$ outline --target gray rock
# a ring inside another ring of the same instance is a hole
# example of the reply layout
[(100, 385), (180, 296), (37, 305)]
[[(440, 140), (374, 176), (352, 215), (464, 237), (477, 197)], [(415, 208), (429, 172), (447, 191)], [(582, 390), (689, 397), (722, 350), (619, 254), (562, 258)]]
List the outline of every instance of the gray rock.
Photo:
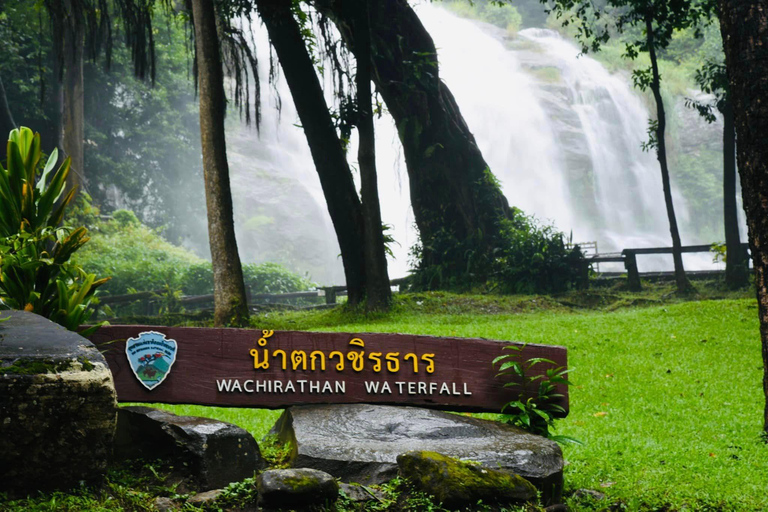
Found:
[(330, 475), (321, 471), (310, 469), (280, 469), (264, 471), (257, 479), (257, 486), (259, 493), (259, 502), (261, 506), (268, 508), (283, 508), (316, 506), (335, 502), (338, 497), (339, 487), (335, 479)]
[(358, 484), (339, 483), (340, 492), (344, 493), (349, 500), (355, 502), (382, 501), (385, 496), (379, 489), (366, 487)]
[(155, 509), (159, 512), (166, 512), (179, 509), (179, 507), (175, 501), (170, 498), (166, 497), (159, 497), (155, 499), (154, 504)]
[(10, 320), (0, 323), (0, 491), (21, 492), (78, 486), (80, 482), (97, 483), (103, 478), (111, 451), (116, 419), (116, 395), (111, 374), (102, 355), (88, 340), (38, 315), (21, 311), (10, 311)]
[(486, 467), (505, 470), (522, 476), (533, 483), (542, 493), (542, 500), (545, 505), (561, 502), (563, 461), (561, 449), (555, 442), (505, 424), (465, 416), (418, 408), (353, 404), (291, 407), (284, 412), (271, 431), (284, 442), (290, 442), (293, 450), (292, 465), (296, 467), (309, 467), (327, 472), (344, 481), (371, 484), (383, 482), (397, 475), (396, 456), (408, 451), (435, 451), (458, 459), (475, 461)]
[(178, 416), (169, 412), (148, 407), (134, 406), (119, 408), (118, 425), (115, 442), (115, 454), (118, 459), (142, 458), (147, 459), (168, 458), (181, 461), (192, 475), (198, 487), (203, 490), (217, 489), (252, 476), (258, 470), (265, 466), (258, 445), (252, 435), (240, 427), (213, 419), (187, 416)]
[(216, 500), (223, 491), (223, 489), (216, 489), (197, 494), (191, 497), (187, 501), (187, 503), (197, 507), (200, 507), (211, 504), (216, 501)]
[(579, 499), (587, 497), (593, 500), (599, 501), (605, 499), (606, 495), (599, 491), (591, 489), (582, 488), (577, 490), (572, 494), (575, 499)]
[(409, 481), (419, 490), (433, 497), (445, 507), (451, 509), (463, 509), (481, 501), (488, 504), (523, 504), (537, 499), (537, 490), (529, 481), (517, 475), (458, 460), (435, 452), (413, 451), (398, 456), (397, 461), (401, 475)]

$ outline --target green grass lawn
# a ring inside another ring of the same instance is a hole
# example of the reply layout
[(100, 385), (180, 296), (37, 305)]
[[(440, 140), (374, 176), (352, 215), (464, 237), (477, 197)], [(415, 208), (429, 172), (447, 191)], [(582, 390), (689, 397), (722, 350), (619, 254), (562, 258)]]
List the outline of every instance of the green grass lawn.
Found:
[[(463, 311), (462, 301), (438, 295), (399, 304), (394, 313), (369, 320), (336, 311), (327, 312), (272, 314), (254, 320), (259, 327), (283, 329), (294, 328), (359, 332), (392, 332), (489, 338), (562, 345), (569, 349), (569, 364), (573, 367), (570, 416), (559, 422), (557, 432), (584, 441), (584, 446), (565, 446), (567, 492), (586, 487), (606, 493), (611, 501), (621, 500), (629, 510), (659, 509), (686, 510), (759, 510), (768, 508), (768, 447), (760, 441), (763, 402), (760, 345), (755, 301), (747, 299), (691, 302), (617, 311), (566, 312), (557, 305), (541, 311), (524, 306), (505, 313), (486, 304), (491, 314)], [(186, 406), (166, 407), (178, 413), (213, 416), (244, 426), (260, 438), (273, 425), (279, 411), (224, 409)], [(529, 304), (538, 298), (523, 298), (514, 303)]]

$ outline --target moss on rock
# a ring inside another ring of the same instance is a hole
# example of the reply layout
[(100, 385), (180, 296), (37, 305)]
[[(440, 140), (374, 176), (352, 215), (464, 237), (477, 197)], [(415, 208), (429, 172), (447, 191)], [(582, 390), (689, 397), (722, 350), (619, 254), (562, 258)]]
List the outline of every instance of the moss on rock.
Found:
[(483, 467), (476, 464), (461, 461), (435, 452), (421, 451), (412, 451), (398, 456), (397, 460), (401, 475), (412, 483), (417, 489), (433, 496), (447, 508), (461, 508), (481, 500), (485, 503), (520, 503), (537, 500), (537, 489), (527, 480), (515, 474)]

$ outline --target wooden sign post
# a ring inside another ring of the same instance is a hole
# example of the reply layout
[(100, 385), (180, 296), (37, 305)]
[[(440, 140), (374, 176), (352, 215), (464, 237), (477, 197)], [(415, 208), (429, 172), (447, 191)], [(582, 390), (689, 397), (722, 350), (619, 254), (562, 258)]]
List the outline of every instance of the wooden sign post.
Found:
[[(191, 404), (230, 407), (283, 408), (292, 405), (327, 403), (359, 403), (408, 405), (459, 411), (498, 412), (504, 404), (517, 398), (516, 388), (505, 388), (491, 362), (498, 356), (511, 353), (502, 349), (508, 342), (483, 339), (451, 338), (397, 334), (304, 332), (300, 331), (266, 331), (243, 329), (117, 326), (104, 326), (90, 337), (104, 355), (113, 374), (119, 401)], [(533, 358), (545, 358), (555, 362), (533, 366), (531, 377), (544, 372), (549, 368), (567, 366), (566, 349), (558, 346), (525, 345), (520, 353), (520, 362)], [(557, 391), (564, 396), (555, 402), (568, 411), (567, 387), (561, 384)]]

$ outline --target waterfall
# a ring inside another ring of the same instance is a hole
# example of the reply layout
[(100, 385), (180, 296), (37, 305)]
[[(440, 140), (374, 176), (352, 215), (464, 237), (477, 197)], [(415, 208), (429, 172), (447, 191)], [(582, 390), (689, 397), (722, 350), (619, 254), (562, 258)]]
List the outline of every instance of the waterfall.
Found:
[[(577, 47), (549, 29), (525, 29), (512, 39), (502, 29), (463, 19), (429, 3), (416, 5), (416, 11), (438, 47), (441, 77), (450, 88), (492, 171), (499, 179), (510, 203), (567, 233), (577, 242), (597, 241), (601, 252), (618, 251), (627, 247), (671, 246), (658, 162), (653, 152), (644, 152), (641, 147), (646, 138), (649, 110), (627, 77), (609, 73), (597, 60), (580, 55)], [(344, 282), (339, 251), (315, 169), (287, 87), (281, 77), (274, 86), (283, 100), (280, 117), (272, 106), (263, 106), (264, 118), (260, 136), (231, 122), (228, 138), (238, 238), (244, 261), (282, 261), (293, 267), (308, 270), (315, 279), (331, 285)], [(377, 159), (383, 222), (392, 226), (395, 258), (388, 261), (391, 278), (407, 275), (409, 249), (417, 240), (410, 202), (406, 169), (393, 121), (386, 115), (376, 121)], [(671, 257), (640, 258), (640, 270), (671, 269)], [(686, 268), (711, 268), (710, 255), (686, 255)], [(265, 29), (254, 26), (259, 44), (257, 48), (261, 62), (268, 61)], [(674, 195), (679, 224), (684, 224), (687, 213), (682, 196)], [(353, 136), (349, 151), (350, 161), (356, 170), (356, 141)], [(699, 242), (687, 239), (683, 232), (683, 243)], [(330, 104), (330, 84), (325, 84)], [(267, 84), (266, 68), (261, 83)]]

